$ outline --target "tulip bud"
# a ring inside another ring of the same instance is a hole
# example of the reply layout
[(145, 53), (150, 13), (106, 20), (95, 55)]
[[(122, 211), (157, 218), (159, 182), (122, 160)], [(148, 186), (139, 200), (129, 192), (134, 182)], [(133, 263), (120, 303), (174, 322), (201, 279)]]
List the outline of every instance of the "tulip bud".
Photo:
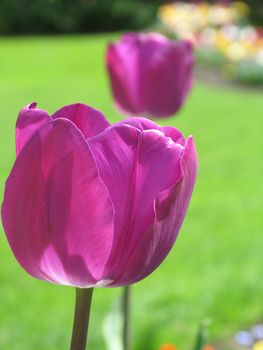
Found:
[(192, 86), (192, 73), (194, 61), (193, 51), (191, 43), (187, 41), (172, 41), (159, 34), (154, 33), (146, 34), (138, 33), (140, 34), (131, 33), (122, 36), (121, 40), (117, 43), (112, 43), (108, 46), (107, 55), (107, 65), (113, 96), (117, 106), (123, 112), (129, 115), (160, 117), (168, 117), (177, 112), (184, 102)]

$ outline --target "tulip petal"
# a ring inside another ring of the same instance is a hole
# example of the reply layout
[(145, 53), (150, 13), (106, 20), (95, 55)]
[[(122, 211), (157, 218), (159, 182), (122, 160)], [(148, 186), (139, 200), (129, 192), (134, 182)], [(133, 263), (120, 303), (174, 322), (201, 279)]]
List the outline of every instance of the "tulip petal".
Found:
[(16, 154), (18, 155), (22, 149), (29, 140), (38, 129), (42, 126), (46, 124), (52, 120), (49, 115), (46, 111), (36, 108), (37, 104), (35, 103), (31, 103), (20, 111), (16, 124)]
[(11, 247), (18, 261), (28, 273), (37, 278), (50, 281), (56, 283), (81, 287), (88, 287), (97, 283), (111, 250), (113, 235), (113, 208), (107, 189), (98, 175), (98, 170), (90, 149), (82, 134), (73, 123), (65, 119), (57, 119), (40, 128), (32, 137), (19, 155), (7, 181), (5, 195), (2, 210), (2, 221)]
[[(173, 142), (170, 138), (165, 137), (163, 133), (157, 130), (151, 130), (141, 131), (129, 125), (117, 125), (109, 128), (103, 133), (89, 140), (91, 149), (98, 166), (100, 176), (108, 189), (114, 206), (115, 214), (115, 230), (111, 256), (108, 261), (107, 266), (104, 272), (104, 278), (115, 280), (122, 274), (124, 269), (127, 269), (127, 263), (143, 236), (149, 230), (154, 220), (154, 201), (158, 194), (169, 188), (180, 180), (182, 175), (180, 165), (180, 161), (183, 150), (182, 146)], [(114, 270), (115, 276), (111, 275)]]
[(183, 146), (185, 144), (185, 140), (183, 134), (177, 129), (173, 127), (167, 126), (162, 127), (150, 120), (145, 118), (139, 117), (134, 117), (132, 118), (128, 118), (116, 124), (126, 124), (131, 125), (142, 131), (147, 130), (152, 130), (150, 129), (162, 131), (166, 137), (170, 137), (175, 143), (179, 143)]
[(148, 60), (156, 50), (167, 43), (169, 41), (163, 36), (156, 33), (151, 33), (146, 35), (141, 33), (129, 33), (124, 35), (123, 35), (119, 44), (110, 44), (107, 51), (107, 55), (106, 59), (111, 82), (111, 85), (115, 101), (120, 110), (133, 115), (140, 114), (143, 112), (147, 112), (147, 110), (143, 110), (144, 102), (141, 98), (141, 94), (139, 85), (141, 82), (140, 70), (141, 52), (145, 46), (144, 52), (148, 55), (144, 59)]
[[(180, 163), (183, 174), (182, 180), (169, 189), (164, 191), (156, 197), (155, 206), (155, 218), (153, 226), (144, 236), (127, 265), (127, 267), (119, 280), (115, 281), (115, 285), (125, 285), (127, 282), (132, 283), (139, 281), (155, 270), (165, 258), (171, 249), (175, 242), (188, 208), (196, 179), (197, 169), (197, 157), (193, 138), (189, 137), (186, 143), (181, 159)], [(144, 269), (140, 268), (144, 265)]]
[(109, 45), (107, 52), (107, 63), (111, 86), (114, 98), (117, 105), (124, 113), (134, 116), (135, 115), (159, 117), (168, 117), (174, 114), (182, 105), (192, 85), (192, 72), (194, 61), (193, 49), (191, 44), (187, 41), (182, 40), (178, 41), (172, 41), (159, 34), (155, 33), (144, 34), (140, 33), (130, 33), (122, 36), (121, 40), (118, 43)]
[(183, 147), (185, 144), (185, 139), (182, 133), (177, 129), (173, 127), (169, 126), (163, 126), (165, 127), (161, 127), (162, 132), (164, 133), (166, 137), (170, 137), (173, 141), (182, 145)]
[(139, 93), (140, 97), (143, 102), (145, 112), (146, 112), (157, 117), (165, 117), (170, 116), (176, 112), (182, 105), (192, 85), (192, 72), (194, 61), (191, 45), (186, 41), (181, 41), (177, 42), (172, 42), (168, 43), (155, 52), (149, 57), (149, 51), (147, 45), (142, 46), (140, 54), (140, 78), (141, 78), (139, 87), (140, 89)]
[(110, 125), (103, 114), (98, 110), (81, 103), (77, 103), (69, 105), (63, 107), (54, 113), (52, 116), (53, 119), (61, 118), (65, 118), (70, 120), (80, 129), (86, 139), (87, 138), (94, 136), (103, 131)]
[(123, 42), (121, 45), (111, 44), (108, 47), (106, 60), (110, 77), (110, 81), (113, 93), (117, 106), (120, 110), (125, 112), (129, 114), (136, 114), (140, 112), (138, 89), (137, 73), (138, 71), (137, 67), (138, 61), (137, 57), (138, 55), (138, 51), (136, 47), (136, 43), (131, 43), (133, 44)]

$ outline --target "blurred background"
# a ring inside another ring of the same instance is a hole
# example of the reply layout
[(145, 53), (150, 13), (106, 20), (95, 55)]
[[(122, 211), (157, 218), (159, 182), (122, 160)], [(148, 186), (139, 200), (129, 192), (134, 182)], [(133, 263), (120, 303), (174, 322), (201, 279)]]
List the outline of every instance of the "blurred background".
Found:
[[(189, 211), (175, 247), (162, 265), (149, 277), (133, 287), (133, 350), (159, 350), (163, 344), (174, 344), (179, 349), (192, 349), (198, 328), (204, 320), (210, 322), (207, 341), (217, 349), (227, 350), (244, 348), (262, 350), (262, 337), (253, 333), (254, 326), (263, 323), (263, 214), (263, 161), (262, 157), (263, 143), (262, 133), (263, 127), (263, 0), (192, 2), (140, 0), (0, 0), (0, 193), (2, 198), (4, 183), (15, 159), (14, 128), (18, 112), (22, 107), (32, 101), (37, 101), (39, 107), (52, 113), (63, 105), (75, 102), (83, 102), (98, 108), (114, 123), (123, 117), (114, 108), (108, 83), (104, 60), (106, 47), (109, 41), (117, 40), (123, 31), (132, 30), (158, 31), (172, 38), (186, 38), (192, 41), (196, 54), (196, 77), (194, 87), (185, 105), (174, 118), (156, 122), (176, 126), (186, 135), (193, 134), (197, 145), (200, 166), (197, 184)], [(68, 348), (73, 314), (74, 289), (52, 285), (32, 279), (18, 265), (10, 250), (3, 232), (1, 232), (0, 243), (0, 349), (17, 350), (39, 349), (62, 350)], [(120, 293), (119, 289), (95, 290), (90, 327), (90, 349), (99, 350), (106, 349), (103, 341), (102, 326), (104, 316)]]

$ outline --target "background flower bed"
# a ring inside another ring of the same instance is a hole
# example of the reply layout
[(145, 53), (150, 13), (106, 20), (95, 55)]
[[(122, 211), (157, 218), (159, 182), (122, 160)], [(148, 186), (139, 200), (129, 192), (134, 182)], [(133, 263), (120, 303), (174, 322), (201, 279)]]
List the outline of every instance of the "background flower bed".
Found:
[[(188, 215), (174, 249), (161, 267), (147, 279), (134, 286), (133, 332), (135, 344), (134, 350), (156, 350), (162, 343), (176, 343), (180, 349), (191, 347), (200, 321), (207, 317), (211, 319), (210, 338), (212, 342), (232, 337), (236, 330), (247, 328), (263, 318), (262, 296), (263, 291), (262, 238), (262, 204), (263, 192), (262, 175), (263, 169), (262, 154), (263, 141), (261, 135), (263, 126), (261, 94), (226, 89), (197, 82), (187, 103), (177, 117), (169, 121), (187, 134), (194, 133), (200, 161), (198, 181)], [(19, 109), (33, 98), (44, 108), (52, 112), (63, 104), (81, 101), (99, 108), (114, 122), (121, 119), (112, 104), (104, 70), (104, 55), (107, 41), (116, 39), (117, 35), (93, 35), (95, 36), (40, 38), (0, 38), (0, 50), (5, 54), (0, 56), (0, 109), (1, 131), (0, 147), (1, 151), (0, 171), (1, 195), (3, 191), (3, 183), (14, 160), (13, 128)], [(0, 248), (0, 349), (24, 350), (33, 348), (55, 350), (66, 348), (71, 327), (74, 293), (73, 289), (49, 285), (33, 280), (18, 266), (1, 231)], [(111, 289), (96, 292), (92, 313), (90, 349), (104, 349), (101, 338), (101, 322), (105, 312), (111, 307), (111, 303), (120, 291)]]
[(209, 1), (192, 2), (180, 1), (176, 1), (160, 6), (158, 14), (162, 30), (177, 38), (185, 38), (190, 40), (195, 47), (199, 65), (213, 69), (228, 79), (243, 83), (255, 85), (263, 85), (263, 30), (261, 26), (256, 27), (252, 25), (250, 17), (256, 9), (260, 12), (263, 4), (255, 4), (251, 9), (245, 1), (234, 1), (224, 2), (218, 0), (211, 4)]
[[(1, 0), (0, 5), (0, 34), (44, 33), (61, 33), (84, 32), (99, 32), (109, 30), (123, 30), (143, 28), (155, 22), (157, 9), (159, 5), (172, 2), (161, 0), (92, 0), (36, 0), (32, 1), (28, 0)], [(263, 21), (263, 4), (261, 0), (245, 0), (252, 10), (250, 16), (251, 21), (257, 25), (262, 25)], [(210, 4), (216, 1), (210, 0)]]

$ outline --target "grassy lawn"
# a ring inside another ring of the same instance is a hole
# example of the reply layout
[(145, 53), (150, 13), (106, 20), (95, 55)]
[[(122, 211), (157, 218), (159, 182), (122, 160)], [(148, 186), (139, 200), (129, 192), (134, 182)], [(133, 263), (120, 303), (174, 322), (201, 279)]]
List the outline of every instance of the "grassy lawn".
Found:
[[(210, 341), (219, 341), (231, 337), (233, 332), (263, 318), (263, 265), (262, 261), (263, 243), (263, 218), (262, 214), (263, 200), (263, 137), (263, 111), (262, 94), (230, 90), (197, 82), (186, 105), (176, 118), (161, 122), (178, 126), (186, 135), (193, 134), (196, 141), (200, 163), (198, 180), (190, 209), (175, 247), (164, 263), (149, 277), (133, 287), (133, 350), (157, 350), (160, 343), (175, 342), (180, 349), (190, 349), (199, 323), (205, 318), (211, 318)], [(109, 93), (103, 60), (106, 42), (114, 37), (108, 35), (92, 36), (41, 38), (4, 38), (0, 39), (0, 181), (0, 191), (2, 195), (5, 180), (14, 160), (14, 126), (19, 108), (32, 101), (37, 101), (40, 108), (53, 112), (64, 104), (81, 101), (101, 109), (113, 123), (122, 117), (115, 111)], [(2, 231), (0, 241), (0, 349), (17, 350), (39, 349), (63, 350), (68, 348), (72, 319), (74, 299), (74, 288), (57, 286), (34, 280), (23, 271), (14, 259)], [(119, 293), (118, 289), (97, 289), (94, 294), (89, 343), (90, 349), (101, 350), (105, 348), (102, 340), (101, 327), (103, 316)]]

